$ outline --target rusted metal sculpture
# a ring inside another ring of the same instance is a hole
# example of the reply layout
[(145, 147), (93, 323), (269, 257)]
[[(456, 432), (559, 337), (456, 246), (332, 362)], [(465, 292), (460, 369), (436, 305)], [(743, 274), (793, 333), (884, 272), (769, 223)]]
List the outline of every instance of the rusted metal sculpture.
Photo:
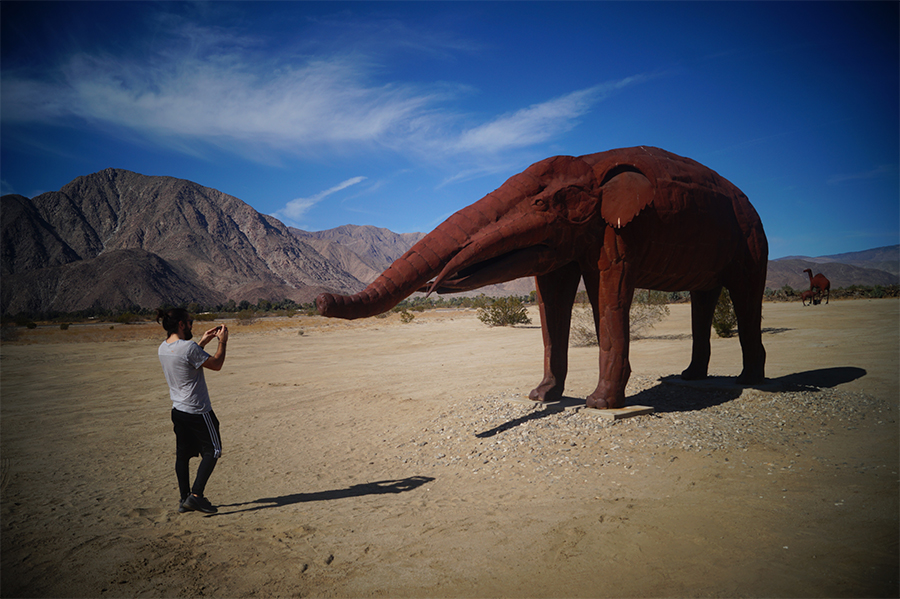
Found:
[(801, 299), (803, 306), (807, 306), (807, 299), (811, 303), (808, 305), (813, 305), (816, 296), (816, 292), (812, 290), (808, 290), (801, 293)]
[(551, 401), (561, 398), (567, 373), (567, 353), (572, 307), (582, 277), (593, 309), (600, 349), (599, 384), (586, 400), (588, 408), (621, 407), (629, 374), (629, 311), (635, 288), (691, 292), (693, 346), (691, 364), (682, 374), (683, 379), (702, 379), (708, 375), (711, 321), (722, 286), (728, 287), (737, 317), (743, 356), (743, 370), (737, 382), (748, 385), (764, 380), (765, 354), (761, 337), (761, 308), (767, 268), (767, 241), (760, 219), (744, 194), (726, 179), (696, 162), (656, 148), (636, 147), (576, 157), (560, 156), (537, 162), (477, 202), (455, 213), (395, 262), (363, 291), (353, 296), (320, 295), (316, 302), (321, 315), (351, 319), (372, 316), (386, 311), (417, 290), (442, 293), (469, 290), (530, 275), (536, 276), (544, 346), (544, 377), (529, 396), (536, 401)]
[(820, 296), (824, 294), (826, 297), (826, 304), (829, 304), (830, 292), (830, 282), (821, 272), (813, 276), (811, 269), (805, 269), (804, 272), (808, 274), (810, 281), (810, 291), (812, 291)]

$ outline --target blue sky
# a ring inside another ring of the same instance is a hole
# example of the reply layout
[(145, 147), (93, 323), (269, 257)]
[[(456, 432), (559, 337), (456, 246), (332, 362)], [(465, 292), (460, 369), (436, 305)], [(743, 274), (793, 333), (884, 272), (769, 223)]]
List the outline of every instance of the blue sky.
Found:
[(900, 13), (896, 2), (721, 2), (406, 2), (20, 3), (0, 2), (2, 57), (0, 86), (0, 177), (3, 192), (32, 196), (59, 188), (75, 178), (110, 167), (187, 179), (238, 197), (256, 209), (304, 230), (323, 230), (346, 224), (373, 225), (399, 232), (428, 231), (458, 209), (481, 198), (532, 163), (555, 154), (581, 155), (625, 146), (654, 145), (698, 160), (728, 178), (748, 195), (763, 219), (773, 257), (843, 253), (900, 243)]

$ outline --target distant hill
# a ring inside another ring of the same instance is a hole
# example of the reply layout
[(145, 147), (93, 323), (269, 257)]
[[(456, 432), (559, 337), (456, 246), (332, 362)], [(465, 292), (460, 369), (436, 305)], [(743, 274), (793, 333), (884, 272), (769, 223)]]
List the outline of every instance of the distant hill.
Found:
[(370, 226), (346, 225), (332, 229), (316, 232), (308, 232), (289, 227), (290, 232), (313, 247), (322, 255), (337, 264), (344, 270), (365, 283), (371, 282), (392, 263), (401, 256), (423, 237), (426, 233), (417, 233), (397, 234), (387, 229)]
[(863, 251), (819, 257), (791, 256), (769, 261), (766, 287), (773, 289), (779, 289), (787, 285), (795, 289), (808, 289), (809, 279), (804, 270), (809, 269), (815, 274), (822, 273), (830, 280), (833, 289), (858, 285), (868, 286), (900, 284), (900, 245), (896, 245)]
[[(361, 288), (360, 281), (320, 255), (316, 250), (293, 234), (279, 220), (259, 213), (237, 198), (189, 181), (166, 177), (151, 177), (123, 170), (109, 169), (76, 179), (58, 191), (45, 193), (30, 200), (14, 194), (0, 198), (2, 237), (0, 271), (3, 275), (0, 310), (11, 315), (23, 311), (73, 311), (95, 307), (119, 308), (137, 305), (149, 307), (191, 299), (206, 304), (222, 303), (228, 300), (287, 299), (310, 301), (323, 290), (346, 293)], [(140, 250), (144, 253), (120, 253), (125, 250)], [(136, 269), (128, 273), (124, 265)]]
[[(76, 179), (58, 191), (45, 193), (31, 199), (16, 194), (0, 197), (0, 313), (69, 312), (92, 308), (122, 309), (194, 302), (209, 306), (245, 300), (255, 303), (259, 300), (310, 302), (321, 292), (357, 293), (426, 234), (422, 233), (397, 234), (380, 227), (347, 225), (318, 233), (289, 228), (271, 216), (260, 214), (241, 200), (189, 181), (168, 177), (147, 176), (123, 170), (108, 169)], [(900, 245), (859, 252), (814, 258), (799, 256), (770, 261), (767, 286), (776, 290), (788, 285), (798, 290), (809, 287), (804, 268), (825, 274), (836, 288), (858, 285), (896, 285), (900, 276)], [(471, 291), (464, 295), (527, 295), (535, 288), (532, 277)]]
[[(373, 281), (392, 263), (427, 234), (422, 232), (400, 234), (394, 233), (387, 229), (368, 226), (346, 225), (332, 229), (318, 232), (307, 232), (291, 228), (292, 232), (311, 245), (324, 256), (334, 261), (342, 268), (367, 284)], [(519, 279), (453, 295), (473, 296), (483, 294), (491, 296), (527, 295), (536, 288), (532, 277)]]
[(862, 251), (817, 257), (799, 256), (790, 256), (782, 258), (775, 261), (794, 260), (800, 260), (816, 264), (831, 263), (849, 264), (858, 267), (885, 271), (900, 275), (900, 245), (893, 245)]

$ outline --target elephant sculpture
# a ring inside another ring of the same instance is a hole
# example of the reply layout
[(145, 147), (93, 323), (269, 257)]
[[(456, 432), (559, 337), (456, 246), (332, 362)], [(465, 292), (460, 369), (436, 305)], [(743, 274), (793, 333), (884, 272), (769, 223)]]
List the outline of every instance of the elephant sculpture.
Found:
[(813, 276), (811, 269), (805, 269), (803, 272), (807, 273), (810, 281), (810, 291), (819, 295), (825, 295), (827, 305), (829, 303), (830, 293), (830, 282), (821, 272)]
[(372, 316), (387, 311), (415, 291), (446, 293), (465, 291), (526, 276), (535, 276), (544, 345), (544, 377), (528, 396), (535, 401), (552, 401), (562, 398), (568, 367), (568, 342), (573, 304), (582, 277), (590, 300), (599, 342), (599, 384), (586, 400), (587, 407), (602, 409), (623, 406), (629, 373), (629, 312), (635, 288), (691, 292), (693, 341), (691, 363), (681, 376), (689, 380), (706, 378), (710, 356), (710, 327), (722, 286), (729, 289), (738, 322), (743, 361), (740, 384), (754, 384), (764, 380), (765, 354), (761, 336), (762, 298), (765, 286), (768, 246), (761, 220), (745, 195), (732, 183), (697, 162), (657, 148), (636, 146), (577, 157), (557, 156), (537, 162), (477, 202), (456, 212), (398, 259), (362, 292), (351, 296), (321, 294), (316, 301), (321, 315), (349, 319)]

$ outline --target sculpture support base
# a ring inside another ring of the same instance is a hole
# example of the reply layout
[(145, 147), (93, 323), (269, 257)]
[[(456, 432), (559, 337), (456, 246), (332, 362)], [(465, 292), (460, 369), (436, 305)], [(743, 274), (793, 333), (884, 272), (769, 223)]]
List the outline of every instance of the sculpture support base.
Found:
[(587, 415), (596, 416), (611, 420), (618, 420), (632, 417), (640, 415), (651, 414), (656, 410), (650, 406), (628, 406), (622, 408), (604, 409), (584, 408), (584, 411)]

